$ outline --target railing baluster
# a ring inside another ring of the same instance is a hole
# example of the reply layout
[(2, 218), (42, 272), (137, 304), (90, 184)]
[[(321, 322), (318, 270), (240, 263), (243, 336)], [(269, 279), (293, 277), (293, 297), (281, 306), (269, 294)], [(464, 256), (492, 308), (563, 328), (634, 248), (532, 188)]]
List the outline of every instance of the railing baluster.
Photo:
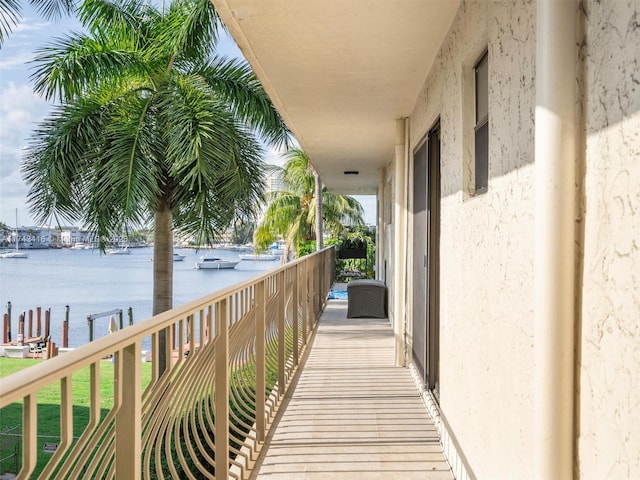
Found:
[(201, 350), (205, 345), (206, 343), (205, 332), (205, 313), (204, 309), (203, 309), (199, 311), (199, 344)]
[(266, 357), (265, 352), (266, 348), (265, 341), (265, 331), (266, 305), (265, 282), (261, 281), (257, 286), (256, 293), (256, 306), (257, 306), (255, 326), (256, 344), (256, 417), (257, 439), (258, 443), (264, 441), (266, 424), (265, 403), (265, 399), (266, 383), (265, 379), (266, 365)]
[(71, 376), (63, 377), (60, 381), (60, 438), (61, 440), (54, 454), (40, 475), (40, 478), (49, 478), (56, 467), (59, 461), (65, 454), (72, 442), (73, 438), (73, 418), (72, 385)]
[(309, 324), (308, 315), (309, 311), (308, 306), (308, 299), (309, 295), (308, 286), (309, 282), (308, 275), (308, 261), (304, 261), (301, 265), (303, 277), (302, 286), (302, 304), (303, 326), (303, 338), (306, 340), (308, 333), (308, 328)]
[(23, 405), (23, 463), (19, 478), (29, 478), (36, 465), (37, 459), (37, 398), (35, 393), (24, 396)]
[[(286, 356), (285, 325), (285, 319), (286, 315), (285, 306), (286, 295), (285, 280), (285, 272), (281, 271), (277, 275), (278, 290), (277, 311), (278, 337), (278, 370), (279, 392), (283, 395), (286, 384), (285, 376)], [(294, 325), (294, 346), (297, 341)]]
[(215, 462), (216, 478), (227, 479), (229, 475), (229, 369), (228, 353), (229, 349), (228, 306), (228, 298), (223, 298), (216, 306), (216, 326), (215, 359)]
[[(300, 335), (299, 328), (299, 294), (298, 290), (299, 282), (298, 284), (299, 265), (295, 265), (293, 268), (292, 282), (292, 307), (293, 335), (293, 366), (296, 367), (299, 363), (299, 348), (298, 339)], [(284, 347), (284, 319), (281, 327), (282, 337), (281, 341)], [(282, 392), (284, 395), (284, 384), (280, 383)], [(283, 372), (279, 382), (284, 380)], [(286, 353), (283, 349), (282, 356)], [(284, 358), (280, 361), (284, 363)]]
[(195, 316), (196, 315), (192, 314), (187, 317), (186, 326), (186, 340), (189, 346), (190, 350), (190, 354), (195, 353)]
[(122, 362), (122, 367), (118, 372), (118, 379), (120, 384), (122, 403), (116, 415), (116, 449), (115, 453), (116, 473), (116, 478), (129, 479), (135, 480), (141, 478), (141, 458), (142, 454), (141, 441), (141, 345), (138, 341), (120, 350), (118, 361)]

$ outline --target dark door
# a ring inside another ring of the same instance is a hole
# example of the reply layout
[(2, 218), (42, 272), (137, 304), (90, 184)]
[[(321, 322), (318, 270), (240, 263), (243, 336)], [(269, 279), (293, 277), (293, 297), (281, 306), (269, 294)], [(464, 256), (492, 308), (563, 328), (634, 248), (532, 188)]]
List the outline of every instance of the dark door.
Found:
[(440, 256), (439, 252), (440, 240), (440, 209), (441, 187), (440, 162), (440, 126), (439, 121), (429, 133), (428, 137), (427, 210), (427, 248), (426, 265), (428, 277), (427, 286), (427, 379), (427, 385), (434, 393), (439, 398), (439, 334), (440, 330), (439, 311), (439, 284)]
[(413, 284), (413, 310), (412, 341), (412, 355), (414, 364), (425, 383), (427, 378), (427, 305), (427, 236), (428, 227), (427, 222), (427, 139), (414, 151), (413, 160)]
[(438, 122), (429, 133), (425, 141), (415, 150), (413, 158), (413, 223), (414, 227), (413, 244), (413, 297), (412, 354), (414, 363), (425, 384), (438, 396), (439, 392), (439, 249), (440, 227), (440, 126)]

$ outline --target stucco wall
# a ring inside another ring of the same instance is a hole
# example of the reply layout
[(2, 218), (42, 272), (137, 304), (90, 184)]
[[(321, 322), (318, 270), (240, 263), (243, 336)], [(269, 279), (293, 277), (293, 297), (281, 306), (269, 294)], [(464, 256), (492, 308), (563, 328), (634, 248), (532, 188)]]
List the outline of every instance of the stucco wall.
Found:
[(586, 169), (584, 247), (584, 259), (580, 377), (579, 462), (580, 477), (586, 479), (619, 479), (640, 478), (640, 3), (636, 0), (617, 0), (609, 2), (585, 1), (586, 26), (585, 63), (586, 97), (584, 103), (586, 126)]
[[(437, 118), (441, 119), (441, 158), (442, 182), (440, 259), (441, 263), (440, 403), (442, 411), (477, 477), (481, 479), (527, 479), (532, 475), (533, 397), (533, 220), (534, 198), (533, 180), (534, 136), (533, 111), (534, 103), (535, 3), (527, 1), (490, 2), (482, 1), (464, 1), (410, 118), (412, 149), (417, 144)], [(469, 193), (468, 135), (473, 135), (473, 125), (468, 129), (468, 115), (473, 112), (473, 96), (464, 85), (464, 79), (487, 46), (489, 54), (489, 80), (490, 176), (488, 193), (474, 197)]]

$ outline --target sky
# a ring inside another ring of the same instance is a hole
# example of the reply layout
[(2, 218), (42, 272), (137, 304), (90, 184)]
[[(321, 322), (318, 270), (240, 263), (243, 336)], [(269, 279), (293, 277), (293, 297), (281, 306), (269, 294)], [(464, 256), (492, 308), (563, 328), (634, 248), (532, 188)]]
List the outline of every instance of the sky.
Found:
[[(52, 105), (33, 93), (33, 85), (29, 79), (31, 68), (29, 62), (35, 57), (35, 52), (55, 39), (81, 28), (74, 18), (69, 17), (53, 21), (47, 20), (33, 11), (26, 1), (22, 1), (23, 19), (5, 41), (0, 50), (0, 221), (12, 226), (16, 223), (16, 208), (19, 226), (34, 226), (36, 223), (26, 203), (28, 189), (21, 176), (20, 163), (30, 135), (35, 126), (46, 117)], [(375, 224), (376, 218), (375, 196), (356, 196), (365, 209), (365, 221), (370, 224)], [(222, 37), (217, 49), (229, 56), (243, 56), (232, 39)], [(268, 163), (282, 164), (280, 153), (270, 149), (265, 155), (264, 160)]]

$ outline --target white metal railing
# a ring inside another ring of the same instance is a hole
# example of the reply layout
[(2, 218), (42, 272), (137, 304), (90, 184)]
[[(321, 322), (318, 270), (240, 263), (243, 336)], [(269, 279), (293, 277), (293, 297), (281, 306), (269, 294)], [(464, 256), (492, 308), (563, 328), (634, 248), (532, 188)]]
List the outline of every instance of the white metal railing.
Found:
[[(332, 281), (334, 251), (329, 248), (247, 281), (222, 290), (101, 338), (84, 346), (7, 377), (0, 382), (0, 409), (22, 402), (22, 459), (18, 478), (105, 478), (110, 479), (163, 478), (246, 478), (250, 472), (323, 306)], [(38, 392), (52, 385), (59, 385), (61, 399), (59, 420), (38, 416)], [(74, 373), (89, 369), (88, 415), (81, 421), (74, 408)], [(38, 432), (43, 423), (60, 420), (60, 441), (52, 455), (43, 455)], [(142, 342), (151, 338), (151, 378), (142, 384)], [(166, 334), (167, 371), (159, 373), (159, 332)], [(100, 378), (101, 366), (112, 357), (113, 378)], [(106, 409), (100, 392), (105, 388), (113, 390), (113, 402)]]

